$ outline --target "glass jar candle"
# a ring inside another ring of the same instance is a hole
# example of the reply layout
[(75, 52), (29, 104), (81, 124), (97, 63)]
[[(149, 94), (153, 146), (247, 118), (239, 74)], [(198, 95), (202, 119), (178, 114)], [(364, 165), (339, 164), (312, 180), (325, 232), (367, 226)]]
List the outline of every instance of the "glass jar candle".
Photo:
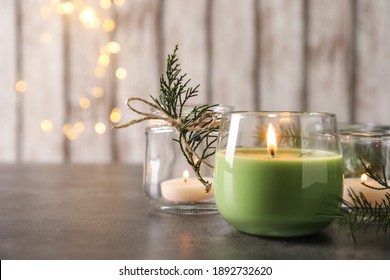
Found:
[[(386, 175), (386, 180), (390, 180), (390, 126), (385, 126), (372, 124), (368, 124), (345, 125), (340, 130), (340, 135), (343, 153), (344, 171), (344, 190), (343, 199), (350, 203), (354, 203), (351, 196), (351, 190), (358, 196), (362, 193), (371, 204), (373, 206), (382, 203), (386, 193), (390, 191), (367, 175), (365, 166), (369, 168), (381, 178)], [(366, 185), (373, 187), (371, 188), (364, 185)]]
[(214, 168), (215, 172), (214, 181), (216, 204), (223, 218), (235, 228), (246, 233), (263, 236), (284, 237), (298, 236), (310, 234), (320, 231), (330, 224), (333, 219), (327, 215), (320, 215), (338, 210), (340, 203), (334, 196), (341, 197), (343, 184), (342, 159), (336, 116), (332, 114), (309, 112), (243, 112), (224, 115), (221, 122)]
[[(146, 143), (146, 148), (144, 164), (144, 190), (151, 203), (160, 210), (167, 212), (181, 214), (213, 214), (219, 212), (215, 206), (214, 193), (213, 186), (210, 191), (206, 192), (205, 187), (197, 178), (192, 168), (187, 162), (180, 148), (179, 143), (173, 140), (179, 138), (175, 129), (164, 121), (156, 120), (151, 120), (145, 129)], [(211, 182), (213, 181), (213, 169), (203, 165), (201, 173), (204, 178)], [(213, 108), (214, 113), (221, 115), (232, 110), (230, 106), (219, 105)], [(193, 107), (186, 107), (185, 112), (189, 113)], [(208, 160), (212, 165), (215, 157), (210, 157)], [(218, 137), (215, 133), (214, 137)]]

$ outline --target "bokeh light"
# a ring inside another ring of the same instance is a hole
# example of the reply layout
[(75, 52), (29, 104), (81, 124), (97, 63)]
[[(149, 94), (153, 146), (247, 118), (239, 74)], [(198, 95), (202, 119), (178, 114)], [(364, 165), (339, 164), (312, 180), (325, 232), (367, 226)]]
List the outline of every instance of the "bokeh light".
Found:
[(119, 79), (121, 80), (126, 78), (127, 76), (127, 70), (124, 68), (121, 67), (117, 69), (115, 73), (118, 80)]
[(79, 121), (80, 122), (76, 122), (73, 126), (73, 130), (78, 134), (80, 134), (83, 133), (85, 131), (85, 127), (84, 123)]
[(40, 122), (42, 123), (40, 124), (42, 131), (47, 132), (48, 132), (52, 131), (53, 127), (53, 125), (52, 121), (51, 121), (47, 119), (44, 120)]
[(64, 123), (62, 130), (65, 135), (67, 132), (68, 131), (71, 129), (72, 129), (72, 125), (70, 123), (66, 123), (65, 125)]
[(101, 54), (98, 59), (98, 63), (102, 66), (107, 66), (110, 62), (110, 58), (109, 56), (105, 54)]
[(114, 20), (110, 19), (107, 19), (103, 21), (102, 27), (104, 31), (109, 32), (113, 31), (114, 30), (116, 25)]
[(73, 130), (75, 129), (69, 129), (65, 134), (68, 139), (71, 140), (75, 140), (77, 137), (77, 133)]
[(100, 0), (100, 4), (101, 8), (106, 9), (110, 9), (112, 5), (112, 4), (111, 0)]
[(115, 53), (113, 54), (119, 53), (119, 52), (121, 48), (120, 44), (119, 43), (114, 41), (110, 41), (107, 45), (106, 47), (110, 53)]
[(104, 94), (104, 89), (101, 87), (93, 87), (92, 90), (92, 96), (96, 98), (100, 98), (104, 96), (105, 92)]
[(106, 131), (106, 125), (104, 123), (100, 122), (99, 122), (95, 124), (95, 132), (98, 134), (104, 134)]
[(120, 109), (118, 108), (113, 108), (110, 114), (110, 118), (111, 122), (116, 123), (120, 122), (122, 117), (122, 113)]
[(27, 91), (28, 85), (26, 81), (22, 80), (18, 80), (16, 83), (15, 87), (17, 92), (18, 92), (22, 93)]
[(114, 4), (117, 6), (123, 6), (125, 4), (125, 0), (114, 0)]
[(96, 14), (95, 10), (91, 7), (87, 6), (85, 6), (79, 14), (79, 19), (83, 24), (86, 28), (96, 28), (100, 27), (101, 21), (96, 15)]
[(62, 4), (62, 9), (64, 14), (71, 14), (73, 12), (74, 8), (74, 6), (72, 2), (66, 2)]
[(85, 97), (83, 99), (82, 97), (79, 101), (79, 104), (82, 109), (88, 109), (90, 107), (91, 103), (89, 99)]

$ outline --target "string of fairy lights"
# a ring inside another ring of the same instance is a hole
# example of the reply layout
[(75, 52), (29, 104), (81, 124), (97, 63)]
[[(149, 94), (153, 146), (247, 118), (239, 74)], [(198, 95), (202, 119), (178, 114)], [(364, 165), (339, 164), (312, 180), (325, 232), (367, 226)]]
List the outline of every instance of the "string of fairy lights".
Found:
[[(99, 0), (99, 6), (93, 7), (80, 0), (66, 1), (62, 0), (39, 0), (40, 4), (40, 15), (44, 18), (48, 18), (52, 16), (60, 16), (76, 14), (79, 22), (81, 26), (87, 29), (96, 29), (108, 33), (114, 31), (116, 27), (116, 23), (114, 19), (110, 18), (104, 18), (99, 16), (99, 9), (106, 10), (123, 6), (126, 0)], [(117, 54), (121, 51), (121, 46), (119, 42), (113, 41), (109, 41), (100, 47), (96, 63), (96, 67), (93, 74), (98, 79), (102, 79), (106, 76), (107, 68), (110, 63), (112, 55)], [(105, 96), (105, 91), (103, 87), (93, 85), (91, 88), (91, 97), (86, 96), (79, 99), (79, 108), (82, 110), (89, 110), (93, 105), (93, 99), (98, 100)], [(62, 131), (68, 140), (74, 140), (87, 129), (83, 121), (77, 121), (73, 123), (66, 123), (62, 125)], [(122, 113), (119, 108), (113, 107), (110, 112), (109, 119), (112, 123), (119, 123), (122, 117)], [(55, 127), (53, 123), (50, 119), (45, 119), (40, 121), (40, 128), (43, 132), (48, 133), (52, 131)], [(22, 93), (28, 91), (28, 81), (24, 80), (17, 80), (15, 87), (17, 92)], [(108, 130), (104, 122), (96, 122), (94, 126), (94, 131), (98, 134), (103, 134)], [(115, 77), (119, 80), (124, 80), (127, 76), (127, 70), (122, 67), (118, 67), (115, 71)], [(52, 40), (51, 34), (47, 32), (43, 32), (40, 36), (40, 42), (44, 45), (50, 44)]]

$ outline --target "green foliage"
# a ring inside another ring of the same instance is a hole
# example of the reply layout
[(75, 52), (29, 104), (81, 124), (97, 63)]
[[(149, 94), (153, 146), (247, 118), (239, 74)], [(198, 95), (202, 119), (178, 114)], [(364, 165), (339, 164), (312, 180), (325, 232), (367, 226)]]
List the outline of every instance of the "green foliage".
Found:
[[(117, 129), (128, 127), (141, 122), (149, 120), (162, 120), (174, 128), (178, 133), (178, 139), (172, 139), (178, 143), (183, 154), (187, 161), (194, 171), (199, 181), (205, 185), (206, 192), (210, 191), (212, 183), (204, 179), (201, 172), (204, 165), (210, 168), (214, 168), (207, 160), (215, 154), (217, 137), (220, 121), (220, 114), (213, 112), (213, 108), (218, 105), (207, 105), (191, 106), (187, 105), (188, 101), (197, 96), (199, 85), (195, 87), (188, 87), (190, 79), (186, 79), (186, 74), (181, 74), (181, 70), (177, 55), (178, 46), (176, 46), (172, 54), (168, 55), (165, 74), (161, 75), (160, 80), (160, 94), (156, 97), (151, 96), (152, 102), (136, 97), (128, 98), (127, 104), (130, 109), (143, 117), (135, 119), (123, 124), (112, 126)], [(131, 105), (132, 102), (141, 102), (147, 105), (154, 110), (154, 113), (140, 111)]]
[[(343, 205), (342, 209), (338, 209), (332, 213), (327, 213), (326, 216), (331, 216), (338, 222), (347, 224), (348, 228), (348, 233), (352, 240), (356, 242), (355, 234), (357, 230), (366, 228), (370, 226), (377, 226), (377, 232), (387, 233), (390, 226), (390, 192), (386, 193), (382, 201), (373, 203), (368, 200), (362, 192), (358, 193), (350, 189), (348, 191), (348, 195), (351, 199), (351, 202), (345, 200), (336, 196), (339, 203)], [(366, 175), (378, 182), (383, 188), (372, 187), (367, 183), (361, 183), (366, 187), (377, 190), (381, 190), (390, 189), (386, 176), (385, 170), (384, 166), (382, 169), (383, 171), (381, 175), (377, 173), (367, 164), (361, 159), (360, 160)]]
[[(194, 171), (199, 181), (204, 184), (207, 192), (211, 190), (211, 183), (203, 178), (201, 172), (203, 164), (213, 169), (213, 167), (207, 160), (215, 154), (215, 146), (217, 139), (217, 133), (219, 126), (219, 116), (213, 112), (213, 107), (218, 105), (201, 105), (192, 107), (187, 105), (188, 101), (197, 96), (199, 85), (192, 87), (188, 86), (190, 79), (186, 79), (186, 74), (181, 74), (181, 70), (177, 55), (178, 47), (177, 45), (172, 54), (168, 55), (165, 74), (160, 77), (160, 94), (156, 97), (150, 96), (154, 102), (153, 106), (165, 116), (160, 118), (168, 122), (178, 131), (178, 138), (174, 140), (178, 143), (183, 154), (187, 161)], [(147, 116), (145, 119), (154, 117)]]
[(166, 68), (165, 75), (161, 75), (160, 80), (160, 93), (157, 98), (151, 97), (158, 107), (169, 116), (175, 119), (182, 117), (183, 113), (183, 109), (189, 99), (197, 96), (199, 85), (194, 88), (187, 86), (191, 79), (185, 80), (187, 74), (181, 75), (181, 70), (177, 55), (178, 47), (177, 44), (172, 54), (168, 55)]

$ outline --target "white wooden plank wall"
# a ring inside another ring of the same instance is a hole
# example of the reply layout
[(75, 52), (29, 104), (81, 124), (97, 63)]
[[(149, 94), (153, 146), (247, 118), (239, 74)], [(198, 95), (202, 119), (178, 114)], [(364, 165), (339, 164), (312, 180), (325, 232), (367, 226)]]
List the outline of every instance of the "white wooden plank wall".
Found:
[(19, 10), (21, 17), (21, 42), (19, 42), (21, 50), (20, 57), (21, 61), (20, 78), (26, 81), (28, 86), (27, 91), (19, 95), (21, 104), (21, 111), (16, 112), (18, 118), (21, 123), (21, 128), (18, 132), (18, 137), (20, 137), (20, 160), (23, 162), (59, 162), (64, 159), (63, 148), (64, 138), (60, 129), (54, 129), (49, 134), (41, 130), (40, 125), (45, 120), (50, 120), (55, 128), (60, 128), (64, 120), (64, 113), (63, 98), (64, 94), (62, 85), (63, 73), (62, 61), (63, 57), (62, 40), (62, 21), (60, 17), (55, 15), (45, 18), (40, 15), (40, 5), (32, 1), (19, 1)]
[(212, 13), (211, 24), (211, 73), (211, 90), (210, 94), (212, 103), (219, 103), (233, 106), (237, 110), (254, 110), (258, 107), (255, 80), (256, 70), (258, 62), (255, 55), (256, 41), (256, 31), (255, 2), (251, 0), (238, 1), (232, 0), (219, 0), (210, 2), (212, 3), (211, 9)]
[[(110, 114), (113, 107), (122, 110), (122, 121), (137, 117), (126, 109), (123, 101), (130, 96), (148, 97), (157, 94), (159, 89), (159, 77), (165, 66), (166, 55), (178, 44), (182, 68), (192, 79), (192, 85), (200, 84), (200, 95), (196, 103), (208, 102), (232, 105), (238, 110), (300, 110), (327, 111), (337, 113), (340, 122), (373, 122), (390, 125), (390, 1), (386, 0), (204, 0), (85, 0), (73, 1), (71, 14), (59, 15), (57, 8), (68, 1), (40, 0), (1, 0), (0, 35), (0, 162), (99, 163), (113, 162), (142, 163), (144, 154), (144, 139), (143, 126), (114, 131), (110, 129)], [(89, 22), (96, 27), (85, 28), (78, 14), (88, 7), (94, 10), (100, 22)], [(120, 53), (107, 53), (107, 44), (112, 41), (120, 43)], [(26, 81), (27, 88), (20, 87), (16, 88), (17, 80)], [(115, 28), (107, 28), (108, 19), (115, 23)], [(124, 76), (117, 77), (117, 69), (125, 71)]]
[(315, 0), (308, 2), (308, 31), (307, 60), (307, 87), (308, 109), (316, 111), (327, 111), (331, 109), (332, 112), (336, 113), (339, 120), (348, 121), (351, 116), (351, 80), (353, 72), (351, 68), (352, 64), (352, 37), (353, 31), (352, 27), (353, 7), (350, 0), (328, 1)]
[(17, 159), (17, 128), (18, 124), (17, 120), (17, 101), (19, 97), (15, 92), (15, 85), (17, 80), (19, 79), (17, 63), (17, 40), (16, 31), (17, 21), (15, 9), (15, 4), (13, 0), (2, 0), (2, 10), (0, 18), (0, 24), (1, 28), (0, 37), (0, 118), (0, 130), (1, 134), (0, 143), (0, 160), (3, 162), (15, 162)]
[(303, 58), (304, 52), (304, 41), (303, 31), (304, 25), (303, 0), (292, 0), (288, 1), (280, 0), (263, 0), (259, 2), (259, 18), (260, 22), (259, 31), (260, 48), (259, 61), (259, 68), (260, 73), (258, 81), (260, 84), (260, 110), (304, 110), (306, 101), (304, 99), (304, 62)]
[[(106, 162), (111, 160), (111, 137), (109, 133), (97, 134), (95, 128), (96, 123), (103, 124), (109, 129), (109, 119), (108, 121), (110, 102), (110, 83), (112, 79), (107, 68), (103, 76), (96, 77), (95, 72), (96, 68), (100, 69), (106, 62), (97, 60), (102, 53), (100, 49), (110, 41), (110, 37), (109, 33), (97, 28), (86, 29), (80, 24), (79, 17), (76, 13), (69, 14), (68, 23), (69, 40), (67, 43), (69, 48), (68, 61), (68, 91), (65, 93), (69, 106), (68, 122), (73, 125), (77, 122), (82, 122), (85, 127), (84, 133), (79, 133), (73, 141), (70, 141), (68, 158), (72, 162)], [(111, 18), (110, 14), (107, 10), (99, 9), (99, 2), (92, 0), (84, 1), (85, 5), (91, 7), (98, 12), (102, 21)], [(91, 94), (94, 87), (99, 87), (103, 88), (105, 93), (102, 97), (94, 98)], [(82, 109), (80, 106), (80, 100), (89, 100), (90, 104), (90, 108)]]
[[(129, 120), (138, 117), (135, 113), (127, 111), (123, 101), (130, 97), (135, 96), (149, 99), (149, 95), (154, 95), (159, 89), (159, 77), (160, 73), (159, 50), (160, 44), (157, 30), (159, 25), (161, 8), (159, 1), (151, 0), (139, 0), (137, 1), (126, 1), (126, 5), (118, 10), (118, 26), (116, 40), (121, 43), (123, 49), (118, 55), (118, 66), (127, 69), (128, 73), (127, 78), (117, 82), (117, 90), (115, 100), (116, 106), (122, 109), (124, 120)], [(112, 131), (110, 133), (116, 136), (117, 144), (115, 147), (116, 159), (122, 162), (142, 162), (144, 155), (144, 138), (143, 127), (141, 124), (132, 128)]]
[(377, 0), (373, 1), (359, 1), (357, 6), (356, 39), (356, 112), (355, 117), (358, 122), (383, 122), (390, 125), (390, 27), (390, 1), (384, 0)]

